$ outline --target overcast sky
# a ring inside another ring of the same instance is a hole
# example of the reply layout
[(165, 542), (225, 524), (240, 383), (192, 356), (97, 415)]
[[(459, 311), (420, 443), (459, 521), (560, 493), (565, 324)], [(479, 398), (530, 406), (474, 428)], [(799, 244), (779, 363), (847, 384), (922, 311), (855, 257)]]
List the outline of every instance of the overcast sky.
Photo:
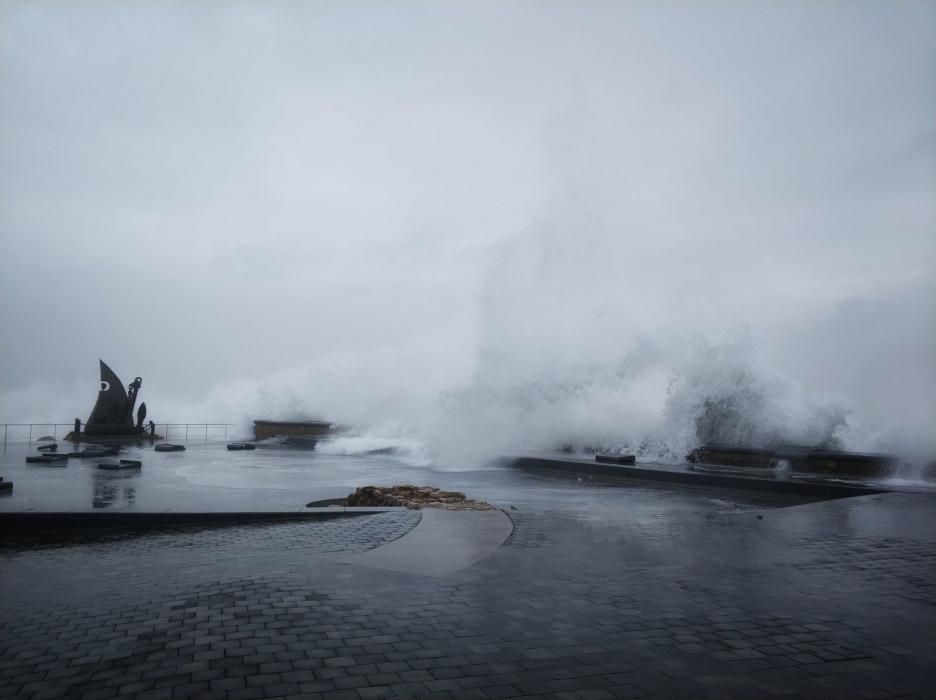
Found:
[[(126, 381), (142, 374), (150, 415), (159, 420), (231, 420), (266, 412), (342, 413), (354, 420), (433, 412), (438, 398), (531, 380), (573, 385), (603, 372), (608, 405), (629, 392), (629, 408), (613, 420), (639, 423), (641, 411), (663, 416), (689, 331), (706, 342), (750, 345), (749, 364), (812, 404), (834, 394), (872, 428), (919, 437), (936, 422), (936, 2), (170, 2), (5, 2), (0, 12), (0, 420), (85, 418), (94, 400), (100, 356)], [(564, 406), (552, 420), (591, 421), (594, 415)]]

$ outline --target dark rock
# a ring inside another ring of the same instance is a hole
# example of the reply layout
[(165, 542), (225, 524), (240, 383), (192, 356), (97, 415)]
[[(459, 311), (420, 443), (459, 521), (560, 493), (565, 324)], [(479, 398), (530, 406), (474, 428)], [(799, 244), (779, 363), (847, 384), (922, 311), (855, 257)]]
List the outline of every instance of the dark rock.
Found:
[(238, 451), (255, 450), (256, 446), (254, 444), (245, 442), (237, 442), (233, 443), (229, 443), (226, 448), (231, 451)]
[(183, 451), (186, 449), (184, 445), (164, 443), (159, 443), (154, 446), (154, 451), (163, 452), (178, 452)]
[(31, 464), (35, 464), (59, 466), (66, 466), (69, 455), (42, 454), (44, 455), (32, 456), (26, 457), (26, 463)]

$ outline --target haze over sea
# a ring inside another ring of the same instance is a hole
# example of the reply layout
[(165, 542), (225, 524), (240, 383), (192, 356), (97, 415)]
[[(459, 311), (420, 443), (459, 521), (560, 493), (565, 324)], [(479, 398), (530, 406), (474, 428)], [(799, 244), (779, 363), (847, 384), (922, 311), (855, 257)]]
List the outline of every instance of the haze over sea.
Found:
[(918, 462), (936, 457), (936, 86), (936, 5), (930, 2), (775, 3), (319, 3), (12, 3), (0, 9), (0, 422), (86, 419), (97, 390), (97, 359), (105, 359), (126, 382), (141, 374), (150, 418), (158, 422), (232, 422), (245, 430), (251, 417), (320, 417), (358, 426), (359, 448), (402, 443), (422, 460), (477, 465), (493, 455), (568, 445), (618, 447), (669, 462), (706, 439), (757, 445), (788, 441), (896, 453)]

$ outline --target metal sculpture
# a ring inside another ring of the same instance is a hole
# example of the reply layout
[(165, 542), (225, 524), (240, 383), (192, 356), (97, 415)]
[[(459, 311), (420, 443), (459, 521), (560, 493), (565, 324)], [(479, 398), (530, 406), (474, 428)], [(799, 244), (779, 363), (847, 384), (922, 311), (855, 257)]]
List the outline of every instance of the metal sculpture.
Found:
[(86, 422), (83, 433), (88, 436), (141, 436), (146, 433), (143, 424), (146, 414), (145, 403), (141, 403), (136, 422), (134, 421), (133, 412), (137, 397), (143, 381), (138, 376), (129, 384), (125, 393), (120, 379), (106, 363), (100, 361), (101, 380), (99, 394), (90, 416)]

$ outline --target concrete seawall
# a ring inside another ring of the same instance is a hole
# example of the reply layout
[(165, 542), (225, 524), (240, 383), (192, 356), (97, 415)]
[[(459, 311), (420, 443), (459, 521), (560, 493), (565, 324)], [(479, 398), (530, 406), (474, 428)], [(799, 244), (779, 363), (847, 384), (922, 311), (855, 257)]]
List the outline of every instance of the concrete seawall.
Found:
[(584, 458), (568, 458), (549, 456), (521, 456), (508, 459), (510, 467), (524, 470), (560, 472), (580, 475), (584, 474), (617, 480), (629, 480), (727, 488), (805, 496), (821, 499), (843, 498), (885, 492), (886, 489), (837, 482), (794, 480), (693, 471), (692, 467), (648, 466), (634, 466), (607, 464)]

